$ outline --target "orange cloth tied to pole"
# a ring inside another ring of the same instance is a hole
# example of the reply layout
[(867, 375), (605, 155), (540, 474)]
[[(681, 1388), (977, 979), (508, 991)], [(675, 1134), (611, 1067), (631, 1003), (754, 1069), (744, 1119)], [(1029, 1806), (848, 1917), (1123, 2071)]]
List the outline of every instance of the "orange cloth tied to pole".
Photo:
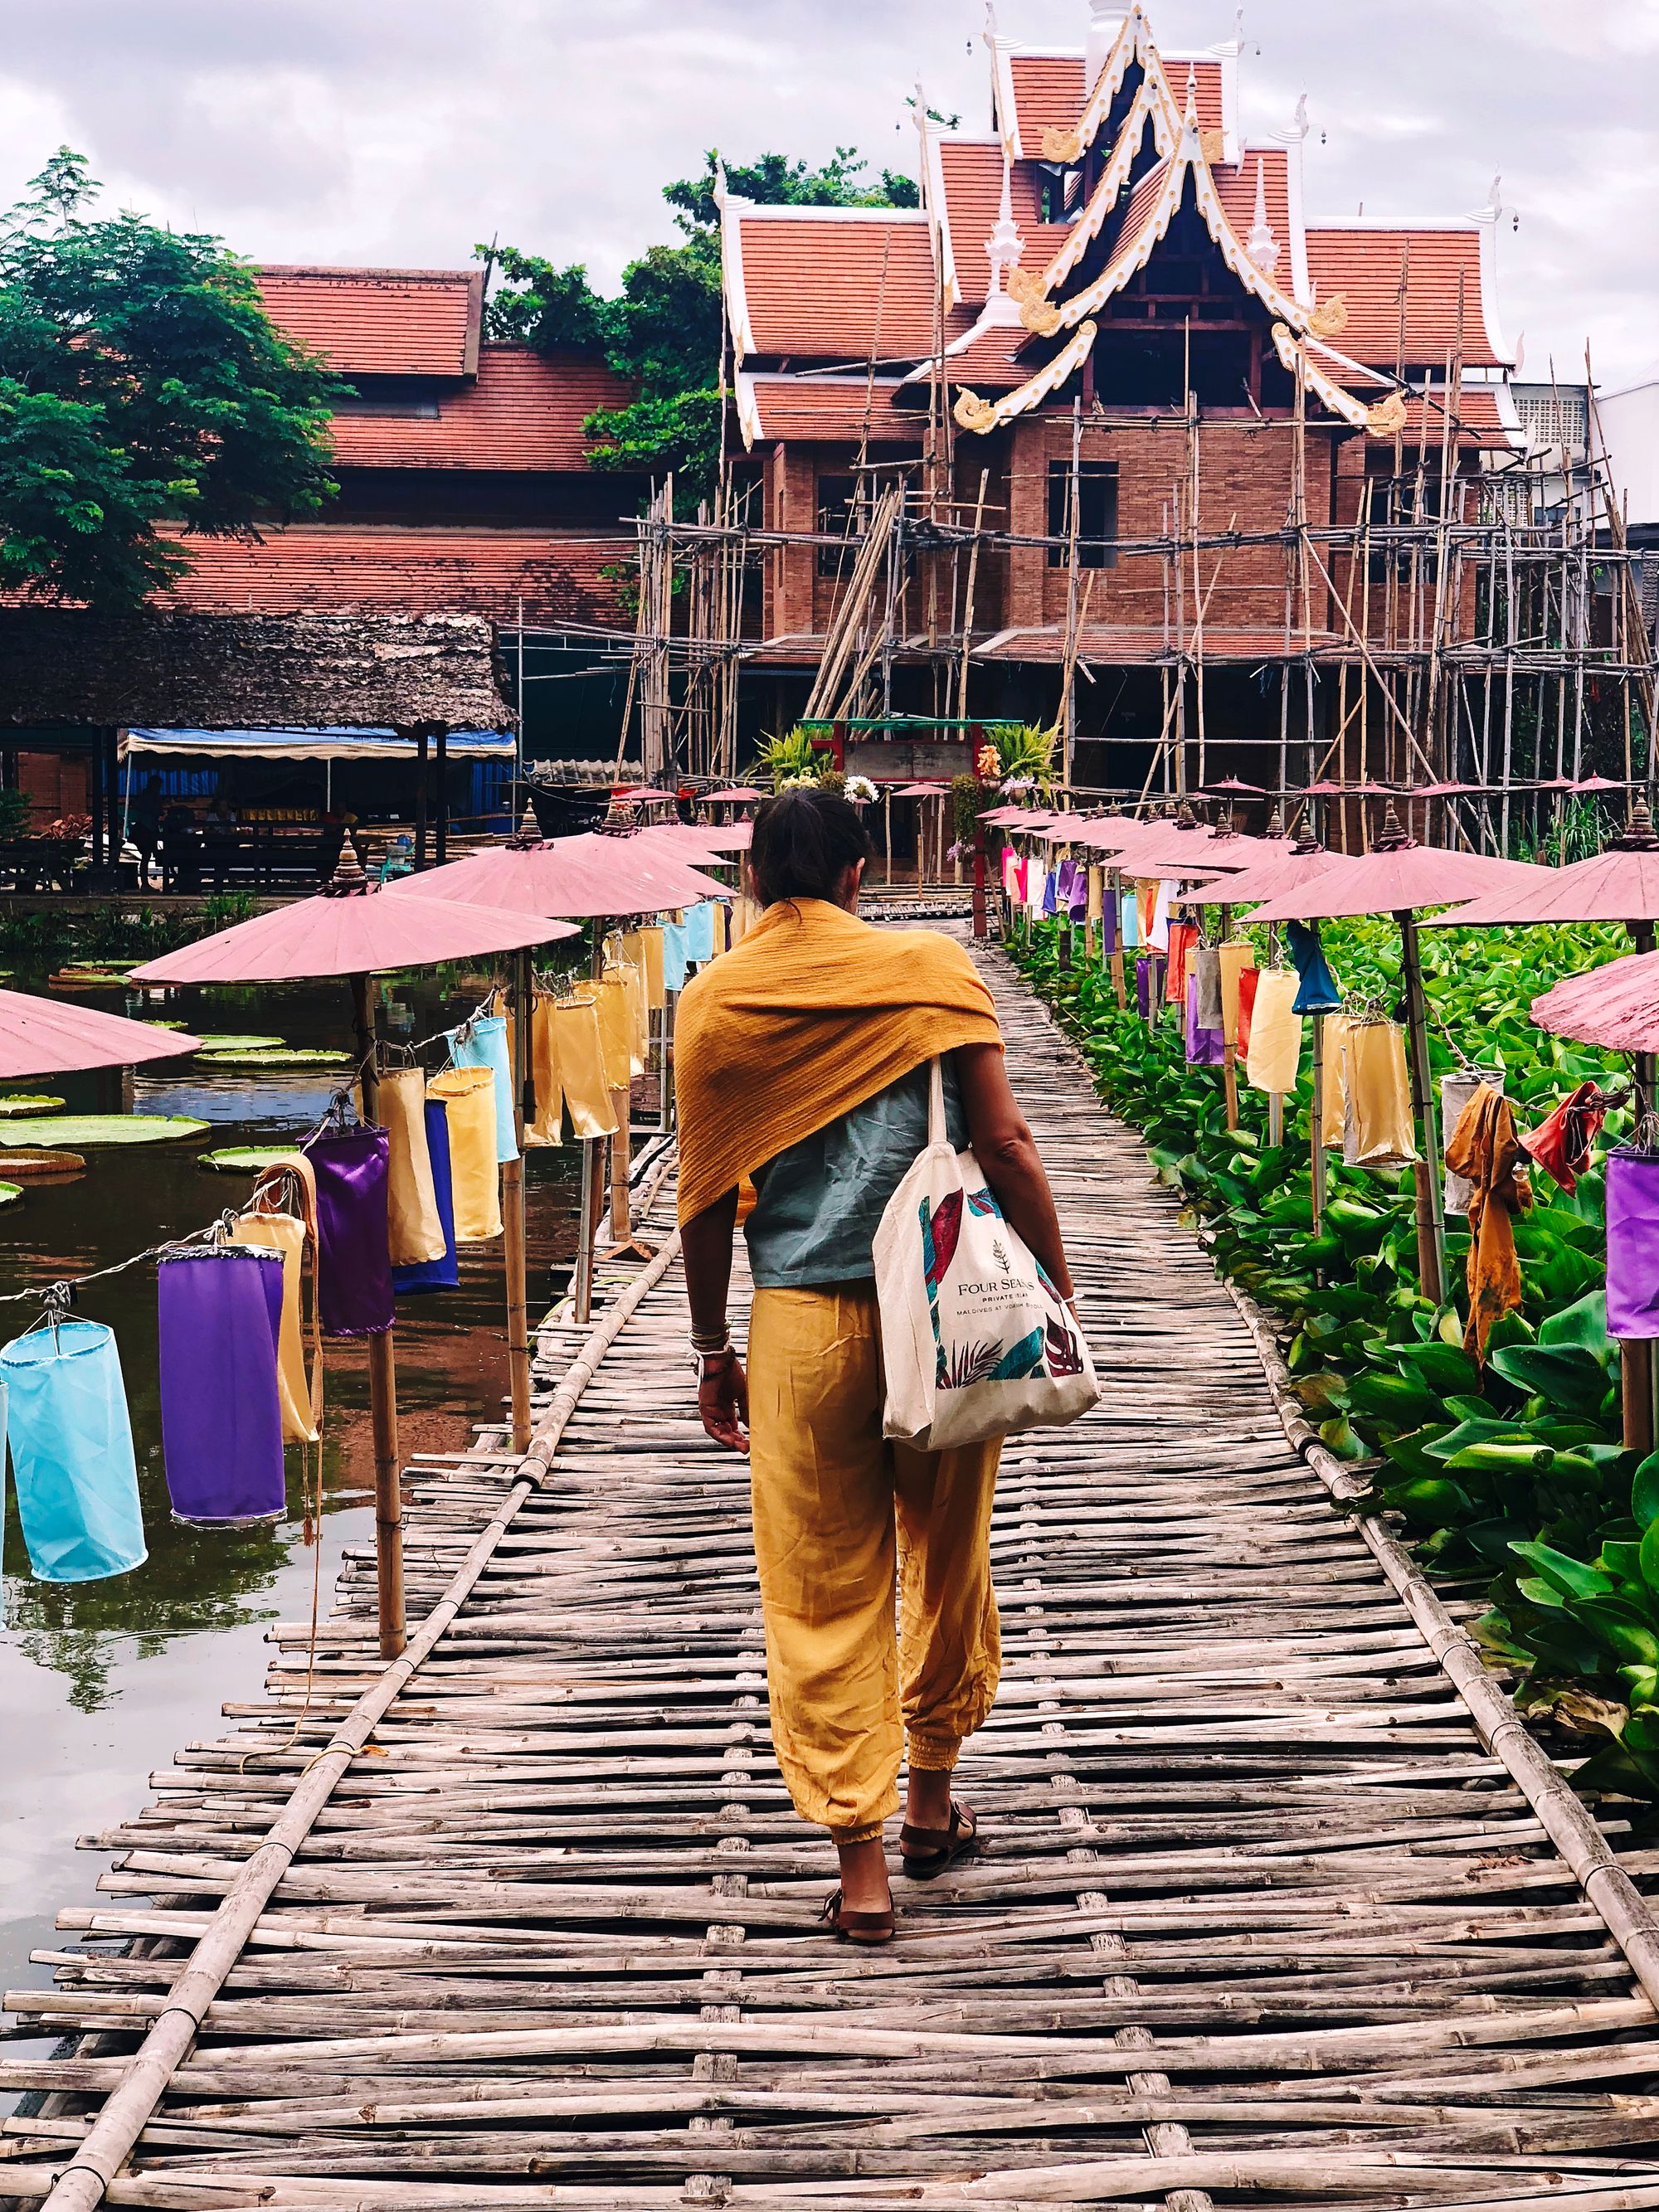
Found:
[(1184, 1008), (1187, 997), (1187, 983), (1189, 961), (1198, 945), (1200, 932), (1195, 924), (1172, 922), (1169, 926), (1165, 991), (1166, 1002)]
[(1000, 1032), (988, 988), (962, 945), (933, 930), (879, 931), (828, 902), (799, 898), (769, 907), (732, 952), (696, 975), (682, 996), (677, 1019), (675, 1069), (680, 1134), (678, 1218), (687, 1222), (735, 1188), (744, 1176), (874, 1096), (933, 1056), (969, 1045), (1001, 1045)]
[(1447, 1168), (1465, 1177), (1472, 1188), (1467, 1209), (1471, 1239), (1467, 1266), (1469, 1312), (1463, 1347), (1476, 1362), (1484, 1362), (1488, 1335), (1496, 1321), (1522, 1304), (1522, 1283), (1514, 1242), (1514, 1215), (1531, 1210), (1532, 1194), (1529, 1176), (1516, 1170), (1527, 1156), (1517, 1138), (1512, 1106), (1496, 1089), (1482, 1084), (1465, 1108), (1444, 1152)]

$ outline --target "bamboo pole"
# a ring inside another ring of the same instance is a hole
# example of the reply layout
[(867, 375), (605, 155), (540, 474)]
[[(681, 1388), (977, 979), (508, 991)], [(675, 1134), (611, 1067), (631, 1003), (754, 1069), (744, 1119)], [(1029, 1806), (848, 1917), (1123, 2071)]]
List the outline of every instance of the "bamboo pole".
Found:
[(1437, 1305), (1444, 1301), (1446, 1279), (1445, 1239), (1437, 1122), (1429, 1058), (1426, 1004), (1423, 987), (1419, 943), (1415, 915), (1403, 909), (1394, 916), (1401, 933), (1407, 1014), (1407, 1035), (1413, 1109), (1420, 1133), (1422, 1158), (1413, 1170), (1419, 1286), (1423, 1295)]
[(516, 1451), (527, 1449), (531, 1430), (531, 1385), (527, 1308), (526, 1255), (527, 1239), (524, 1148), (526, 1126), (535, 1112), (530, 1046), (531, 957), (527, 948), (516, 954), (513, 1014), (515, 1158), (502, 1164), (501, 1182), (507, 1356), (513, 1442)]
[[(398, 1443), (394, 1329), (391, 1326), (368, 1339), (368, 1364), (374, 1472), (379, 1643), (383, 1658), (395, 1659), (406, 1642), (403, 1555), (401, 1467)], [(356, 1036), (362, 1074), (362, 1113), (365, 1122), (374, 1122), (378, 1108), (378, 1071), (375, 1060), (374, 985), (372, 976), (363, 973), (351, 977)]]

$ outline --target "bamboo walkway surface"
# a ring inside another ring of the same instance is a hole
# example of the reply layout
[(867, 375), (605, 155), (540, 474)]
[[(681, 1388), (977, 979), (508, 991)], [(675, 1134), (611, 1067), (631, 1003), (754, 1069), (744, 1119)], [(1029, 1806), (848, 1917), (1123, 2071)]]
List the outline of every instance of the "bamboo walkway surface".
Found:
[[(374, 1652), (372, 1559), (353, 1557), (310, 1672), (306, 1622), (282, 1625), (264, 1698), (228, 1706), (228, 1733), (185, 1747), (131, 1824), (88, 1843), (116, 1855), (99, 1909), (64, 1912), (55, 1988), (10, 1997), (27, 2032), (63, 2031), (60, 2055), (0, 2063), (0, 2086), (44, 2091), (0, 2132), (0, 2197), (95, 2204), (100, 2152), (125, 2112), (143, 2131), (107, 2189), (112, 2203), (180, 2208), (644, 2208), (707, 2201), (835, 2209), (1138, 2202), (1510, 2206), (1548, 2193), (1591, 2212), (1659, 2206), (1659, 2029), (1621, 1947), (1498, 1759), (1367, 1544), (1285, 1440), (1250, 1334), (1131, 1135), (1095, 1103), (1080, 1062), (1000, 957), (988, 951), (1018, 1089), (1056, 1184), (1106, 1395), (1086, 1422), (1008, 1445), (994, 1536), (1006, 1643), (1002, 1697), (963, 1764), (984, 1850), (937, 1884), (896, 1883), (900, 1940), (876, 1954), (836, 1944), (817, 1917), (833, 1876), (827, 1844), (794, 1818), (770, 1758), (744, 1462), (708, 1444), (696, 1421), (665, 1184), (647, 1213), (658, 1261), (609, 1283), (611, 1342), (598, 1366), (583, 1331), (544, 1330), (532, 1483), (488, 1428), (470, 1453), (415, 1466), (407, 1554), (411, 1620), (444, 1607), (387, 1685)], [(273, 1825), (285, 1821), (279, 1875), (219, 1983), (198, 1971)], [(1642, 1881), (1659, 1861), (1608, 1822), (1623, 1868)]]

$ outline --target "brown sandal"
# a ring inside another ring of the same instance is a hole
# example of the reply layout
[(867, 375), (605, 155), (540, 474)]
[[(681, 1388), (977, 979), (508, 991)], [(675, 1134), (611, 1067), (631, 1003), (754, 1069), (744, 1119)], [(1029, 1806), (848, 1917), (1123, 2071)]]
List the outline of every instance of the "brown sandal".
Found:
[(891, 1904), (884, 1912), (853, 1911), (843, 1908), (842, 1890), (838, 1887), (826, 1900), (819, 1916), (840, 1938), (853, 1943), (873, 1948), (892, 1941), (895, 1934), (895, 1920)]
[(949, 1828), (942, 1829), (914, 1827), (907, 1824), (901, 1828), (900, 1843), (904, 1873), (911, 1880), (923, 1881), (934, 1878), (975, 1848), (980, 1834), (972, 1808), (952, 1799)]

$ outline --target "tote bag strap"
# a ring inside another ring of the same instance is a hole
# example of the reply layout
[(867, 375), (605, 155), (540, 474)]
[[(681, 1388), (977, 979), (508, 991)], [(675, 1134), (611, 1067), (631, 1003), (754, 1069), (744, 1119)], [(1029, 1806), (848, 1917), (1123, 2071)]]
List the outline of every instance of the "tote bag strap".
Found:
[(930, 1147), (943, 1145), (949, 1141), (944, 1095), (942, 1058), (936, 1055), (930, 1063), (930, 1073), (927, 1140)]

